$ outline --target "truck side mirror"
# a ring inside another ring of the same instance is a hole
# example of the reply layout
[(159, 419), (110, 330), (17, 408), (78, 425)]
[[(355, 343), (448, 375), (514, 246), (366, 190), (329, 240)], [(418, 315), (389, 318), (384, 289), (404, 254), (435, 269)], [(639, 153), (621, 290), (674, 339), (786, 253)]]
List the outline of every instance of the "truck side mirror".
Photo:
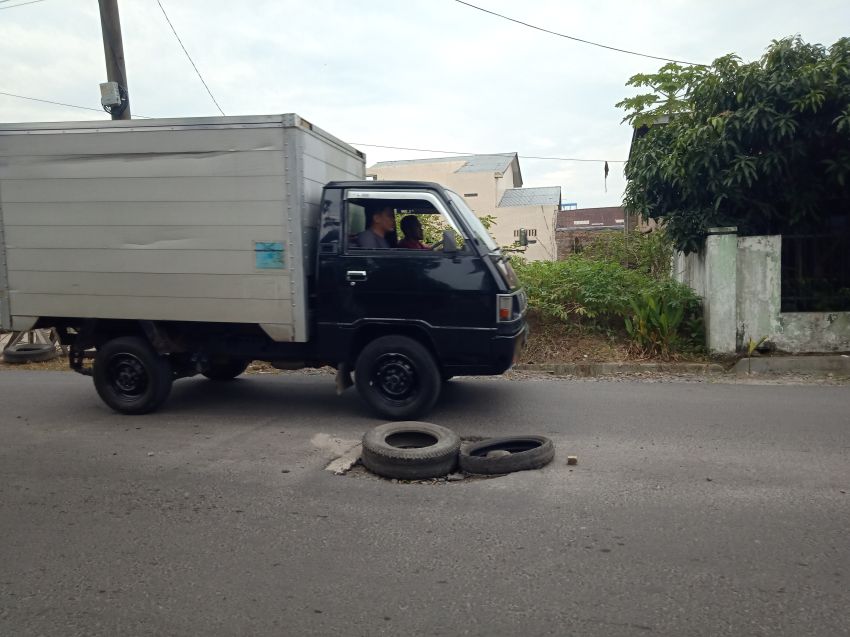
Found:
[(442, 242), (443, 246), (442, 251), (447, 254), (453, 254), (457, 252), (458, 248), (454, 231), (450, 229), (444, 229), (442, 235)]

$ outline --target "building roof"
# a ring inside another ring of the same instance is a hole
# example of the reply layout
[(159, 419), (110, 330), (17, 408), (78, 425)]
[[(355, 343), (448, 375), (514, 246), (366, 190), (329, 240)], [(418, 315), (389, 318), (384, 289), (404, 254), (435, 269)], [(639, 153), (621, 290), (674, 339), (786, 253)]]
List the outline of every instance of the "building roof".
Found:
[(460, 155), (456, 156), (405, 160), (384, 161), (375, 163), (373, 167), (387, 167), (417, 164), (445, 163), (464, 162), (463, 166), (455, 172), (486, 172), (502, 170), (507, 168), (511, 161), (515, 157), (515, 153), (505, 153), (490, 155)]
[(371, 166), (370, 169), (409, 166), (420, 164), (431, 164), (463, 162), (461, 166), (452, 172), (465, 173), (484, 172), (493, 173), (499, 172), (504, 173), (512, 167), (516, 184), (522, 185), (522, 179), (520, 171), (518, 158), (516, 153), (501, 153), (499, 154), (463, 155), (448, 157), (431, 158), (408, 160), (399, 160), (378, 162)]
[(466, 162), (462, 167), (455, 171), (459, 173), (466, 172), (505, 172), (509, 166), (515, 155), (512, 154), (508, 155), (476, 155), (468, 156), (464, 158)]
[(576, 230), (589, 230), (605, 228), (623, 228), (625, 221), (625, 209), (621, 206), (616, 207), (605, 207), (558, 211), (556, 229), (565, 231)]
[(561, 188), (557, 186), (553, 187), (519, 188), (507, 189), (504, 193), (497, 207), (543, 206), (550, 205), (559, 206), (561, 202)]

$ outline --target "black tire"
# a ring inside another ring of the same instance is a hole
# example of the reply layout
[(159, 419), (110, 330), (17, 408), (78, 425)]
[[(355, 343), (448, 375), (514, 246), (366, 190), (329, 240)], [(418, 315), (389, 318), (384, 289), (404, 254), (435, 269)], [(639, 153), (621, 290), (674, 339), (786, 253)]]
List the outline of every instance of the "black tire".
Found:
[(55, 346), (51, 343), (46, 344), (42, 343), (18, 343), (7, 348), (3, 352), (3, 360), (8, 363), (17, 364), (48, 361), (56, 358), (59, 354)]
[(97, 391), (102, 400), (113, 409), (121, 413), (134, 415), (150, 413), (163, 404), (170, 392), (173, 380), (173, 371), (168, 359), (157, 354), (145, 340), (135, 337), (121, 337), (110, 341), (98, 349), (94, 363), (93, 379)]
[(419, 479), (428, 479), (444, 476), (456, 469), (460, 440), (459, 436), (450, 429), (426, 422), (407, 421), (390, 423), (375, 427), (364, 435), (362, 443), (363, 449), (361, 461), (368, 469), (377, 474), (389, 478), (412, 480)]
[(215, 359), (210, 362), (206, 370), (202, 374), (207, 378), (214, 381), (228, 381), (233, 379), (245, 372), (250, 362), (246, 360), (225, 358), (221, 359)]
[(430, 352), (416, 340), (405, 336), (392, 335), (378, 338), (370, 343), (361, 351), (355, 366), (355, 383), (361, 396), (379, 415), (392, 420), (407, 420), (422, 416), (430, 410), (438, 399), (441, 388), (440, 371)]
[[(460, 452), (460, 467), (465, 473), (490, 475), (503, 474), (525, 470), (539, 469), (551, 462), (554, 457), (554, 446), (551, 440), (543, 436), (529, 435), (523, 436), (488, 439), (471, 445)], [(487, 454), (492, 451), (508, 451), (509, 455), (488, 458)]]

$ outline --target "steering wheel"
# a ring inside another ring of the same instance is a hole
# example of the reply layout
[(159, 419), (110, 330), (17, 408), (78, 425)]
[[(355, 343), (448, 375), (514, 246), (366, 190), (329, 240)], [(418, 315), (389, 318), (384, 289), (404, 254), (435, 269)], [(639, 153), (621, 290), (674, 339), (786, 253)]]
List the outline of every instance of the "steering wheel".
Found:
[(442, 248), (444, 241), (442, 240), (437, 242), (431, 246), (430, 250), (435, 251)]

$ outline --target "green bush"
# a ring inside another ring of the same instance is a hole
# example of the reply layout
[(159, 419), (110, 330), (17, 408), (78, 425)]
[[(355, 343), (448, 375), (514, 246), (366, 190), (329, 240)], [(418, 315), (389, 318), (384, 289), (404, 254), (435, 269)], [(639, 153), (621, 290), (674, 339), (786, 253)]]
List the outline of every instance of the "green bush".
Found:
[(669, 277), (673, 252), (672, 242), (662, 229), (656, 229), (645, 234), (635, 229), (627, 233), (620, 231), (600, 231), (589, 241), (581, 247), (581, 256), (587, 259), (617, 263), (629, 269), (636, 270), (657, 279)]
[(542, 261), (515, 263), (515, 269), (528, 295), (530, 306), (543, 315), (553, 317), (566, 322), (590, 319), (603, 323), (622, 316), (629, 306), (633, 291), (646, 282), (640, 273), (623, 268), (617, 264), (572, 257), (566, 260), (554, 262)]
[(698, 349), (702, 339), (702, 311), (699, 299), (690, 288), (667, 277), (655, 278), (643, 272), (626, 268), (618, 263), (591, 260), (582, 256), (575, 255), (563, 261), (551, 262), (546, 261), (528, 262), (514, 259), (514, 267), (528, 295), (530, 308), (544, 318), (553, 318), (568, 324), (599, 327), (605, 329), (625, 330), (637, 352), (648, 355), (668, 356), (678, 351)]
[(673, 303), (662, 295), (645, 294), (638, 300), (632, 300), (632, 307), (633, 313), (631, 317), (625, 317), (625, 328), (635, 347), (641, 355), (659, 355), (667, 358), (672, 352), (677, 350), (681, 339), (679, 329), (684, 317), (684, 308), (682, 304)]

